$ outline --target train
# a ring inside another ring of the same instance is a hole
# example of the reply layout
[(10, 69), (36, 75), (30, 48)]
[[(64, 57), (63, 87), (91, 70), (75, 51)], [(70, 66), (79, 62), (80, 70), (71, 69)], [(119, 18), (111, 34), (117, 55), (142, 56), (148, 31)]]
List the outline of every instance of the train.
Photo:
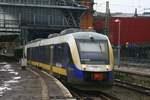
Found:
[(47, 39), (42, 39), (34, 40), (28, 43), (24, 46), (24, 58), (27, 59), (27, 64), (31, 65), (36, 66), (45, 70), (48, 72), (53, 73), (53, 75), (57, 75), (61, 77), (67, 81), (67, 83), (74, 85), (87, 86), (112, 86), (113, 80), (113, 71), (114, 61), (113, 52), (110, 41), (106, 35), (103, 35), (94, 31), (85, 30), (77, 29), (67, 29), (60, 32), (62, 33), (57, 34), (53, 34), (49, 35)]

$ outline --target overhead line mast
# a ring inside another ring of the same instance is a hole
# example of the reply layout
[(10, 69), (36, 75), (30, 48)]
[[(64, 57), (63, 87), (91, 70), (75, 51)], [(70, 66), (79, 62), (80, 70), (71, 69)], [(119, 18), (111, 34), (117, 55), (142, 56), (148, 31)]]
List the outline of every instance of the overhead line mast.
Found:
[(106, 5), (106, 9), (105, 18), (105, 22), (104, 33), (105, 35), (109, 35), (109, 24), (110, 18), (111, 14), (110, 16), (109, 2), (107, 0)]

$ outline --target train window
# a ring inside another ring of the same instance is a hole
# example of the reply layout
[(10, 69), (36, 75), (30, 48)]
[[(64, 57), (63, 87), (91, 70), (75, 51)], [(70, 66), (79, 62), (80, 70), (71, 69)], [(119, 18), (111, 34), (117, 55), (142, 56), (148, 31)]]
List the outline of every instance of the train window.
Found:
[(73, 63), (70, 49), (68, 44), (66, 43), (64, 44), (63, 45), (63, 49), (62, 62), (64, 64), (72, 64)]
[(42, 46), (38, 47), (39, 51), (39, 53), (37, 53), (38, 59), (37, 60), (42, 62), (46, 64), (49, 64), (50, 62), (49, 57), (50, 55), (49, 50), (49, 46), (45, 45), (47, 46)]
[(83, 39), (85, 40), (77, 40), (76, 39), (78, 48), (81, 61), (81, 63), (86, 64), (108, 64), (109, 62), (109, 58), (108, 45), (107, 41), (97, 40), (92, 41), (94, 40), (87, 40)]
[(60, 44), (54, 45), (53, 53), (54, 51), (53, 55), (54, 53), (53, 58), (53, 65), (56, 65), (63, 66), (63, 67), (68, 65), (68, 64), (72, 63), (72, 61), (71, 57), (72, 59), (69, 47), (70, 46), (66, 43), (62, 43), (64, 44)]

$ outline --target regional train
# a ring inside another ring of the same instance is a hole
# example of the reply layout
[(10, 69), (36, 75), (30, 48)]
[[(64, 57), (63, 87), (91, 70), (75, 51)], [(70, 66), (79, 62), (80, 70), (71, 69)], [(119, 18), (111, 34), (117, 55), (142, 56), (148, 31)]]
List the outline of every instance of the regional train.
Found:
[(107, 36), (102, 34), (91, 31), (85, 31), (78, 29), (67, 29), (69, 30), (65, 30), (59, 34), (60, 35), (56, 34), (51, 35), (46, 39), (40, 39), (33, 41), (30, 42), (26, 44), (24, 50), (24, 54), (28, 64), (36, 66), (54, 74), (58, 75), (61, 77), (65, 78), (68, 83), (75, 85), (91, 85), (91, 86), (103, 84), (104, 85), (111, 85), (113, 81), (113, 67), (114, 63), (113, 52), (110, 42)]

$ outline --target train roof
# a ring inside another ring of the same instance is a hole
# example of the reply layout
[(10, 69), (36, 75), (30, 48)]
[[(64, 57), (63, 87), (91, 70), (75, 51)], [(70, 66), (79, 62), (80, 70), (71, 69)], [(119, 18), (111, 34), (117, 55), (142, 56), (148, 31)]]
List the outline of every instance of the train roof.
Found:
[(71, 34), (77, 39), (87, 39), (91, 38), (91, 37), (95, 39), (106, 40), (108, 39), (107, 36), (99, 33), (93, 32), (78, 32)]
[(34, 41), (28, 43), (27, 46), (32, 47), (40, 46), (44, 45), (53, 44), (62, 43), (71, 41), (75, 39), (90, 39), (90, 38), (98, 40), (106, 40), (108, 39), (107, 36), (102, 34), (91, 31), (79, 31), (77, 32), (73, 32), (73, 33), (71, 32), (67, 34), (66, 33), (64, 34), (65, 33), (55, 36), (57, 37), (53, 36), (48, 37), (50, 38), (44, 39), (38, 39)]

